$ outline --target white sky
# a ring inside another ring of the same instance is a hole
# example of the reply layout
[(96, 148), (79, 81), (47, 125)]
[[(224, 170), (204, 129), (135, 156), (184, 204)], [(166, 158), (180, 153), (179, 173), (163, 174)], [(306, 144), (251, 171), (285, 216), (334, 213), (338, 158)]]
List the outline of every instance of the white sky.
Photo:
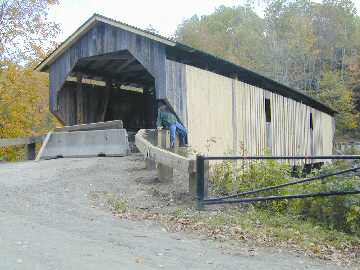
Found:
[(50, 10), (50, 19), (54, 20), (61, 25), (62, 33), (59, 37), (58, 41), (62, 41), (70, 35), (84, 22), (95, 13), (100, 14), (125, 23), (145, 29), (151, 24), (156, 29), (163, 35), (170, 37), (173, 35), (177, 27), (182, 21), (196, 14), (201, 15), (209, 14), (213, 12), (215, 8), (221, 5), (232, 6), (245, 3), (241, 0), (153, 0), (60, 0), (60, 4)]
[[(62, 32), (58, 39), (59, 43), (69, 36), (84, 22), (95, 13), (97, 13), (128, 24), (142, 28), (147, 28), (150, 24), (163, 35), (170, 37), (173, 35), (178, 25), (185, 19), (189, 18), (195, 14), (199, 15), (204, 15), (212, 13), (216, 7), (222, 5), (231, 6), (244, 4), (245, 0), (60, 0), (60, 5), (53, 7), (50, 11), (50, 19), (54, 20), (61, 25)], [(360, 11), (360, 0), (353, 0), (357, 8), (359, 15)], [(260, 6), (258, 9), (260, 14), (262, 13)], [(254, 3), (262, 2), (259, 0)]]

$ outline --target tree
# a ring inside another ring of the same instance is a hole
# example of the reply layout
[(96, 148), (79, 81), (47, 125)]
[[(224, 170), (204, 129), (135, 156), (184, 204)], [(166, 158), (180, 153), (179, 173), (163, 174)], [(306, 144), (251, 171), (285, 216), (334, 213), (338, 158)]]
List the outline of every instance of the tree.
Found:
[[(0, 2), (0, 138), (6, 138), (28, 136), (42, 134), (54, 126), (56, 122), (55, 118), (51, 115), (48, 109), (48, 79), (47, 75), (34, 71), (33, 68), (40, 57), (44, 57), (47, 51), (54, 46), (53, 39), (59, 31), (58, 25), (47, 20), (47, 11), (49, 6), (58, 3), (54, 0), (30, 0), (26, 1), (8, 0), (4, 0)], [(9, 159), (18, 159), (20, 151), (9, 149), (0, 149), (0, 157), (4, 155)]]
[[(360, 33), (360, 19), (351, 0), (325, 0), (321, 3), (310, 0), (262, 0), (266, 3), (265, 15), (263, 19), (256, 15), (255, 10), (251, 5), (232, 7), (219, 7), (212, 14), (200, 17), (194, 16), (182, 23), (176, 31), (176, 39), (198, 49), (207, 51), (238, 64), (254, 70), (264, 75), (291, 87), (323, 99), (325, 103), (333, 106), (340, 111), (338, 129), (338, 134), (354, 131), (357, 114), (354, 108), (354, 103), (360, 104)], [(346, 122), (343, 117), (349, 117), (350, 121)], [(330, 80), (334, 85), (326, 83)], [(338, 95), (344, 95), (343, 99)]]
[(317, 91), (313, 94), (316, 96), (322, 101), (330, 106), (338, 112), (336, 116), (337, 136), (343, 137), (350, 132), (350, 134), (358, 127), (359, 115), (355, 108), (352, 91), (346, 87), (345, 83), (341, 80), (339, 72), (335, 73), (329, 71), (324, 73), (322, 79), (320, 83), (320, 91)]
[[(0, 138), (9, 138), (22, 137), (43, 134), (55, 126), (56, 120), (51, 114), (48, 109), (48, 79), (46, 74), (33, 71), (33, 65), (26, 66), (25, 68), (14, 64), (8, 64), (7, 68), (0, 73)], [(13, 147), (8, 149), (0, 149), (0, 156), (4, 155), (11, 160), (19, 157), (19, 151), (14, 151)]]
[(241, 6), (230, 8), (232, 7), (219, 6), (212, 15), (199, 17), (195, 15), (189, 19), (184, 21), (176, 30), (175, 37), (178, 41), (199, 49), (204, 50), (213, 54), (231, 61), (238, 64), (253, 68), (260, 68), (264, 65), (262, 61), (265, 57), (264, 38), (264, 25), (262, 19), (248, 6), (243, 7)]
[(10, 62), (13, 63), (24, 63), (39, 57), (43, 56), (43, 52), (55, 46), (53, 40), (59, 32), (59, 26), (55, 23), (48, 20), (47, 15), (49, 6), (59, 3), (57, 0), (2, 0), (0, 3), (0, 67)]

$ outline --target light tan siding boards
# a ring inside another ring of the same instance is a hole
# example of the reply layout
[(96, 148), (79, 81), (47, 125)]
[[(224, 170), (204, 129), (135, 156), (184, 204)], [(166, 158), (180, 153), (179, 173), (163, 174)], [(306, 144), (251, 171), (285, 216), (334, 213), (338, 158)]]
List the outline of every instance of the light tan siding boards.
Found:
[(238, 144), (239, 148), (235, 151), (239, 154), (254, 155), (262, 155), (266, 147), (266, 122), (265, 117), (264, 94), (264, 90), (244, 83), (236, 80), (237, 101), (236, 102), (238, 118), (237, 124)]
[(214, 73), (190, 66), (186, 66), (186, 81), (187, 97), (188, 119), (189, 144), (194, 147), (197, 151), (204, 153), (210, 152), (211, 153), (223, 153), (232, 151), (233, 141), (232, 118), (232, 84), (231, 79)]
[[(296, 155), (303, 155), (307, 156), (316, 155), (331, 155), (332, 153), (334, 131), (332, 117), (329, 115), (285, 97), (280, 96), (275, 94), (271, 94), (271, 100), (273, 120), (271, 123), (273, 136), (272, 139), (273, 144), (272, 155), (276, 156), (283, 155), (287, 155), (291, 156)], [(310, 113), (312, 113), (313, 121), (313, 131), (311, 131), (310, 124)], [(311, 136), (311, 132), (314, 134)]]
[[(271, 154), (275, 156), (284, 155), (332, 155), (334, 128), (333, 117), (327, 114), (288, 98), (242, 82), (191, 66), (186, 65), (185, 74), (187, 97), (189, 144), (200, 153), (217, 154), (232, 153), (252, 155), (263, 155), (267, 147), (267, 136), (265, 106), (265, 97), (270, 99), (271, 113), (271, 131), (270, 138), (272, 146)], [(312, 113), (313, 121), (313, 132), (310, 127), (310, 113)], [(313, 140), (311, 141), (311, 131)]]
[(325, 113), (312, 109), (314, 120), (314, 147), (315, 155), (331, 155), (332, 153), (333, 137), (333, 124), (332, 117), (328, 115)]

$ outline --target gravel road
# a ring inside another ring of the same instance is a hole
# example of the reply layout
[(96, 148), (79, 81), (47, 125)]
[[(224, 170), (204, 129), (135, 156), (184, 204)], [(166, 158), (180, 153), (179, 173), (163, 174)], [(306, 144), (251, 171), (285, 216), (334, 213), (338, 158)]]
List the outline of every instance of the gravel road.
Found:
[[(91, 194), (113, 192), (117, 194), (127, 194), (127, 199), (136, 200), (138, 204), (155, 204), (148, 195), (148, 191), (155, 174), (143, 169), (144, 164), (138, 154), (129, 157), (117, 158), (104, 157), (83, 159), (62, 159), (34, 162), (4, 163), (0, 165), (0, 269), (8, 270), (15, 269), (46, 270), (119, 269), (276, 269), (344, 269), (324, 262), (283, 252), (279, 253), (269, 249), (259, 250), (254, 257), (239, 252), (240, 247), (232, 246), (224, 246), (219, 242), (200, 239), (180, 233), (169, 233), (159, 225), (150, 221), (131, 221), (115, 217), (104, 207), (94, 206), (90, 198)], [(131, 198), (132, 194), (136, 194), (136, 198)]]

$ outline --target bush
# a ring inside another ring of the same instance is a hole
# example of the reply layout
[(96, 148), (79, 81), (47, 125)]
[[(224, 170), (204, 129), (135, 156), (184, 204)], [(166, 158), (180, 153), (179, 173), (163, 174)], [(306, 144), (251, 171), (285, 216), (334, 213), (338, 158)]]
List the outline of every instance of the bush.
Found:
[[(290, 165), (286, 163), (280, 163), (274, 160), (265, 160), (261, 161), (243, 161), (237, 162), (236, 166), (234, 166), (235, 163), (228, 160), (214, 166), (212, 172), (211, 183), (215, 193), (222, 195), (226, 195), (232, 192), (241, 192), (265, 187), (273, 185), (276, 185), (287, 182), (291, 175), (292, 169)], [(288, 207), (286, 199), (281, 201), (262, 202), (256, 203), (257, 207), (268, 208), (281, 212)], [(261, 193), (261, 195), (278, 195), (282, 194), (282, 190), (275, 190)], [(234, 177), (236, 171), (236, 178)]]
[[(272, 212), (295, 215), (302, 219), (308, 219), (324, 225), (332, 229), (340, 230), (349, 233), (353, 233), (360, 236), (360, 195), (348, 195), (344, 196), (318, 197), (311, 198), (273, 201), (254, 203), (255, 207), (269, 210)], [(265, 160), (263, 161), (242, 161), (237, 163), (237, 169), (231, 161), (225, 161), (213, 166), (210, 181), (214, 192), (220, 195), (224, 195), (246, 191), (284, 183), (294, 178), (294, 175), (303, 175), (301, 168), (295, 169), (287, 163), (281, 163), (274, 160)], [(336, 176), (301, 184), (264, 192), (248, 196), (258, 196), (281, 195), (338, 191), (348, 191), (360, 188), (359, 177), (353, 174), (349, 176)], [(336, 162), (324, 165), (319, 169), (313, 169), (304, 177), (316, 176), (321, 174), (333, 172), (349, 168), (349, 163), (345, 162)]]
[[(354, 233), (360, 236), (360, 195), (347, 195), (343, 196), (320, 197), (295, 200), (291, 201), (290, 210), (298, 214), (303, 218), (308, 218), (321, 223), (325, 224), (332, 229), (341, 230), (350, 233)], [(293, 188), (293, 192), (302, 193), (315, 193), (322, 192), (345, 191), (355, 190), (360, 188), (360, 178), (354, 174), (349, 176), (343, 175), (330, 177)], [(334, 162), (336, 163), (323, 165), (320, 170), (316, 170), (312, 172), (312, 175), (317, 175), (334, 172), (348, 168), (347, 162)]]

